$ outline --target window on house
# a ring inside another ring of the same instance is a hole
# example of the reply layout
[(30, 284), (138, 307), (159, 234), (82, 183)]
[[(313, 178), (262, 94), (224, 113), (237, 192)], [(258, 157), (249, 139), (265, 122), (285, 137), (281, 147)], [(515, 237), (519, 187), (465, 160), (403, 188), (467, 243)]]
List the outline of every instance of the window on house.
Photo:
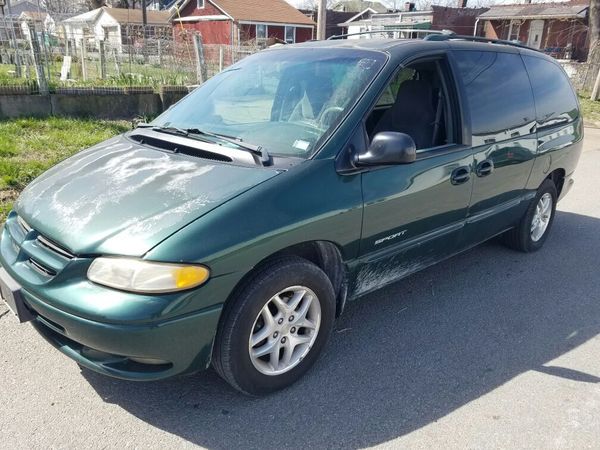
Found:
[(290, 26), (286, 26), (285, 29), (285, 39), (286, 43), (290, 44), (295, 43), (295, 27)]
[(197, 8), (199, 9), (203, 9), (205, 5), (205, 0), (197, 0)]
[(266, 39), (267, 37), (267, 25), (261, 24), (257, 24), (256, 27), (256, 38), (259, 39)]
[(509, 28), (508, 38), (509, 42), (513, 40), (518, 42), (520, 33), (521, 21), (517, 20), (511, 20)]

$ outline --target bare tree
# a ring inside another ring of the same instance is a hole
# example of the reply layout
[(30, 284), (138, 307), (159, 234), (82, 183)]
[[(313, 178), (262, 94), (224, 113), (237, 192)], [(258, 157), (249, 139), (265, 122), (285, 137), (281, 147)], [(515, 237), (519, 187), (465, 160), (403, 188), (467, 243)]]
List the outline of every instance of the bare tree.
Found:
[(589, 17), (589, 29), (588, 31), (589, 47), (588, 61), (592, 63), (600, 63), (600, 0), (590, 0)]

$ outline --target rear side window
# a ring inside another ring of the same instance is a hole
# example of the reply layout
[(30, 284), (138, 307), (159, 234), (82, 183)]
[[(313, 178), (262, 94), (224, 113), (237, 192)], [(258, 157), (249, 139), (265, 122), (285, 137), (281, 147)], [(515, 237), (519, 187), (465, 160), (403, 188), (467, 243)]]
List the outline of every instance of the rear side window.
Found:
[(499, 52), (477, 51), (463, 51), (454, 51), (455, 59), (466, 91), (471, 117), (473, 140), (473, 145), (479, 145), (492, 143), (509, 139), (513, 139), (530, 134), (534, 131), (535, 113), (532, 91), (527, 73), (520, 55)]
[(548, 127), (556, 124), (569, 122), (578, 117), (578, 103), (565, 73), (554, 63), (540, 58), (529, 56), (524, 56), (523, 58), (531, 80), (535, 101), (537, 121), (539, 128)]

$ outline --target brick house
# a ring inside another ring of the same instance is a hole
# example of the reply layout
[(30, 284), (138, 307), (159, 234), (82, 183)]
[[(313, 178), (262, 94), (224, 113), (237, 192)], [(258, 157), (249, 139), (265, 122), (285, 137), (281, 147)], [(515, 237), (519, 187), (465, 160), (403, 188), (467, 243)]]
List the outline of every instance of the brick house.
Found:
[(216, 44), (237, 45), (250, 41), (265, 41), (269, 39), (290, 43), (302, 42), (312, 39), (316, 23), (284, 0), (181, 0), (173, 5), (170, 9), (175, 36), (191, 32), (198, 32), (202, 37), (204, 44)]
[(517, 40), (531, 47), (539, 49), (557, 58), (586, 60), (588, 49), (587, 38), (589, 1), (583, 0), (572, 0), (564, 3), (546, 3), (503, 5), (491, 6), (489, 10), (478, 17), (480, 34), (489, 38), (512, 40)]

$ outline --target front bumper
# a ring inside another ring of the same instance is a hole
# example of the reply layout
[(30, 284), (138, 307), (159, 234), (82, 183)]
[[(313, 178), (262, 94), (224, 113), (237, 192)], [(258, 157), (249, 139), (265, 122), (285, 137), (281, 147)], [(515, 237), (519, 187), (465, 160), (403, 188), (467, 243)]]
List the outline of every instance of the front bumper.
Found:
[(88, 368), (107, 375), (132, 380), (153, 380), (204, 369), (210, 364), (211, 351), (223, 303), (238, 280), (238, 274), (229, 274), (212, 278), (202, 287), (187, 291), (157, 295), (144, 295), (119, 291), (95, 284), (87, 280), (86, 274), (92, 259), (73, 255), (46, 240), (36, 231), (23, 224), (13, 211), (9, 216), (5, 226), (0, 228), (0, 266), (20, 285), (22, 301), (33, 317), (32, 323), (45, 338), (62, 352)]
[(209, 365), (213, 341), (222, 306), (215, 306), (192, 315), (160, 322), (137, 325), (106, 324), (75, 316), (51, 306), (24, 289), (23, 294), (26, 305), (34, 316), (32, 324), (53, 346), (83, 366), (100, 373), (127, 380), (147, 381), (165, 378), (179, 374), (193, 372), (204, 369)]

